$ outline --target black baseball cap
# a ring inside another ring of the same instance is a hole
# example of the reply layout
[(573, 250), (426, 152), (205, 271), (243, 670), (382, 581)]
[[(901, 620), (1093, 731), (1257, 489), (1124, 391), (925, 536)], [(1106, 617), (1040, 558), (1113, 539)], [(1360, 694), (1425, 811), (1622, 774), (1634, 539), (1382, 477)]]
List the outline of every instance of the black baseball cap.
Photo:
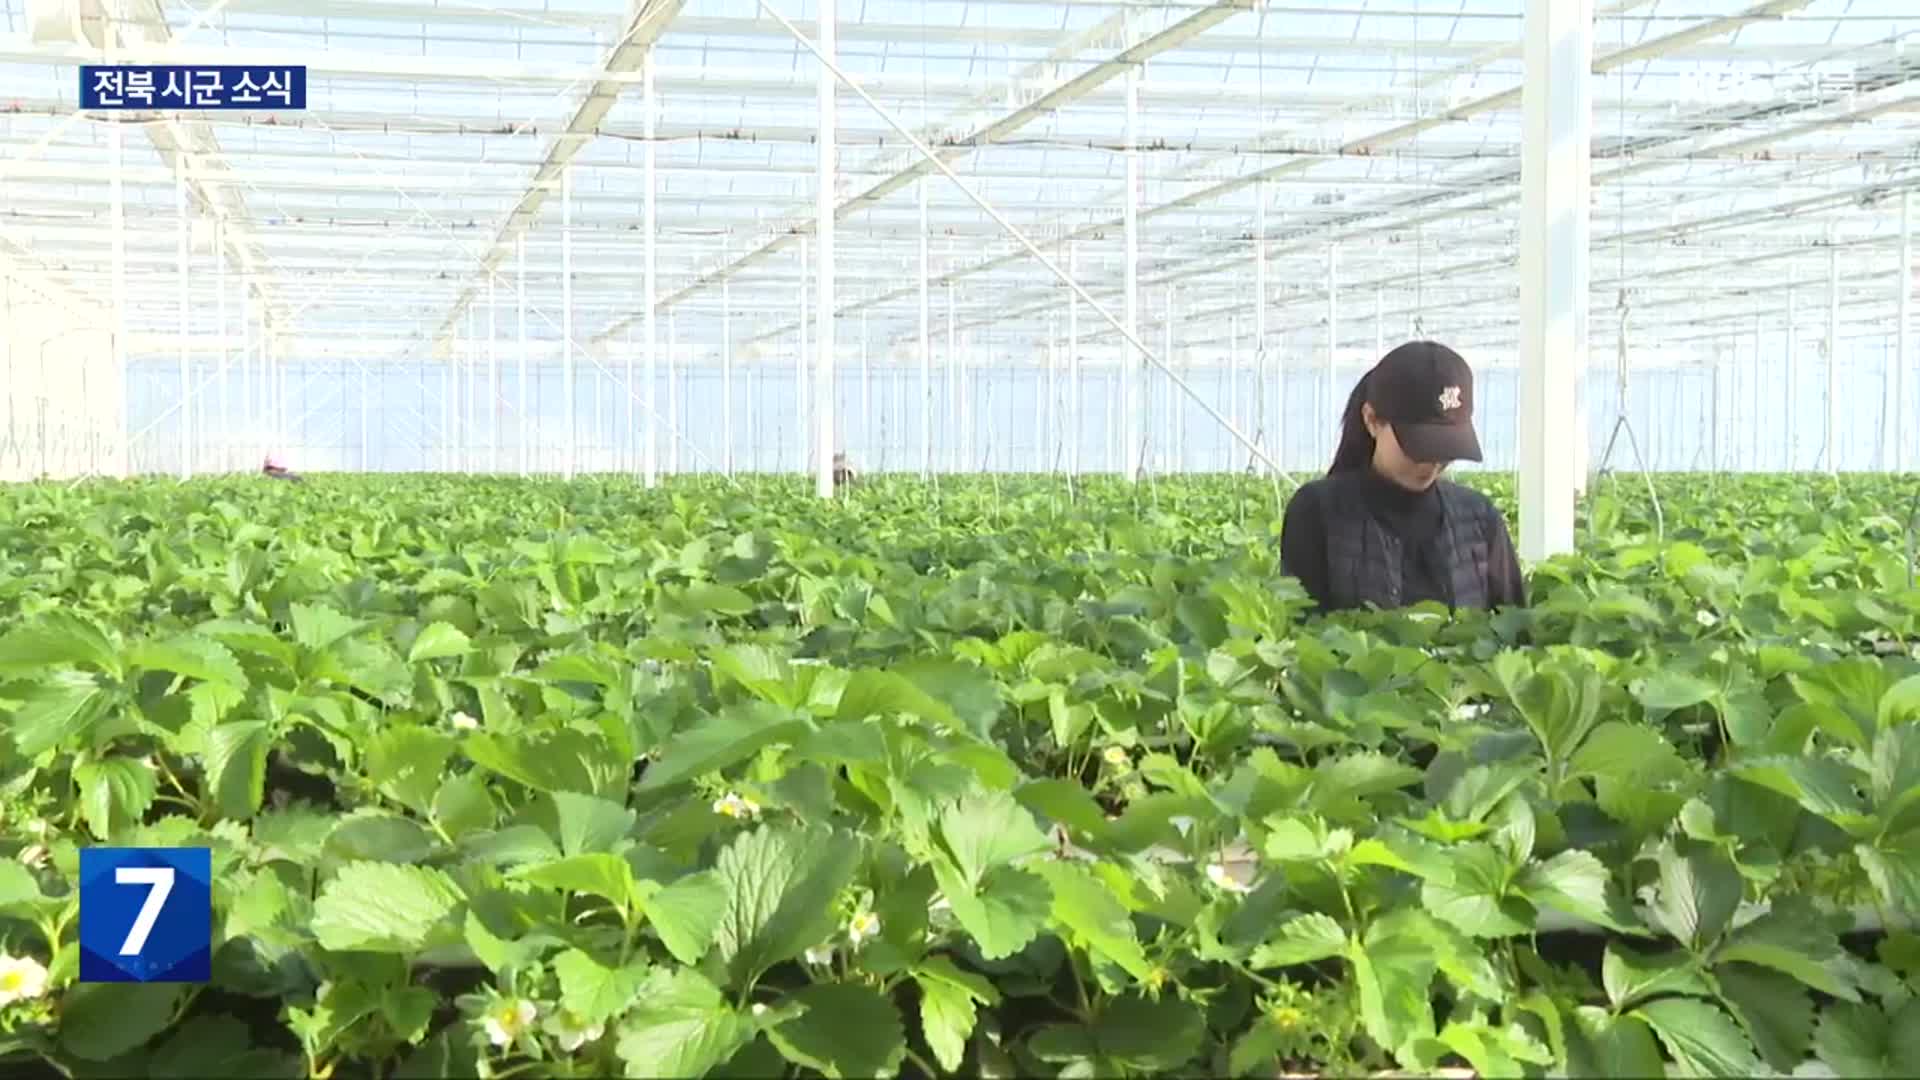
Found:
[(1376, 416), (1390, 424), (1398, 442), (1410, 458), (1420, 462), (1443, 463), (1459, 460), (1482, 462), (1483, 454), (1473, 425), (1474, 387), (1472, 371), (1464, 359), (1450, 348), (1432, 341), (1418, 341), (1398, 346), (1381, 359), (1366, 377), (1366, 398)]

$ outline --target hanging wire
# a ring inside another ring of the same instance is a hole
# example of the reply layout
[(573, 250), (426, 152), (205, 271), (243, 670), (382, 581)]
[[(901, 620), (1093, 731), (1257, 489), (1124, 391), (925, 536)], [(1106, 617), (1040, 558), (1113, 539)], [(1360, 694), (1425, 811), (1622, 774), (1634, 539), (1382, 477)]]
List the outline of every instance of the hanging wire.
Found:
[[(1654, 511), (1657, 540), (1664, 540), (1664, 517), (1648, 461), (1641, 451), (1629, 414), (1629, 367), (1628, 326), (1630, 310), (1627, 282), (1625, 184), (1616, 187), (1616, 248), (1619, 286), (1616, 308), (1619, 317), (1616, 347), (1615, 421), (1598, 467), (1593, 473), (1592, 482), (1607, 476), (1614, 449), (1623, 430), (1642, 476)], [(1617, 84), (1617, 106), (1618, 120), (1616, 154), (1624, 153), (1626, 142), (1626, 68), (1623, 64)], [(1588, 534), (1593, 535), (1596, 504), (1591, 498), (1588, 503)], [(1620, 48), (1623, 53), (1626, 47), (1625, 18), (1620, 20)], [(1587, 400), (1583, 385), (1578, 405), (1585, 412)], [(1578, 423), (1576, 429), (1579, 437), (1586, 438), (1585, 423)], [(1584, 384), (1586, 373), (1582, 370), (1581, 377)]]

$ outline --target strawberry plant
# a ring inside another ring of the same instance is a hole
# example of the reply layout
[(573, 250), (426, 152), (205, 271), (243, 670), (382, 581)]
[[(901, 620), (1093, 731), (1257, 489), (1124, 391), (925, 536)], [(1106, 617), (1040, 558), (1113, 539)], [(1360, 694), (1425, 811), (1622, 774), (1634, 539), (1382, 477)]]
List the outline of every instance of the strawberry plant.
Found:
[[(1533, 607), (1489, 616), (1423, 608), (1312, 619), (1299, 586), (1280, 576), (1272, 486), (1229, 476), (1153, 482), (876, 478), (829, 504), (788, 478), (688, 478), (652, 492), (623, 479), (319, 478), (300, 486), (229, 480), (12, 487), (0, 504), (0, 1055), (16, 1075), (379, 1077), (1319, 1074), (1466, 1068), (1481, 1076), (1746, 1076), (1820, 1063), (1839, 1075), (1905, 1075), (1920, 1056), (1920, 609), (1901, 525), (1878, 508), (1911, 502), (1910, 480), (1662, 477), (1663, 537), (1642, 491), (1601, 485), (1578, 552), (1533, 568)], [(79, 984), (75, 884), (81, 847), (206, 846), (214, 855), (213, 979), (205, 985)], [(1473, 477), (1511, 509), (1508, 480)]]

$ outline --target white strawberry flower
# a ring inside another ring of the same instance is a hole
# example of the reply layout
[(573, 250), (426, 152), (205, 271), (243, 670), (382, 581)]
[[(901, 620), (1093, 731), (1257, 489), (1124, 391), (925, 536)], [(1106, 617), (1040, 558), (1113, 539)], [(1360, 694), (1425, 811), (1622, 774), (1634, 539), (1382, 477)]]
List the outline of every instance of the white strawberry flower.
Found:
[(563, 1009), (551, 1014), (544, 1026), (563, 1052), (572, 1053), (583, 1045), (599, 1040), (604, 1033), (604, 1024), (584, 1024), (571, 1012)]
[(1711, 611), (1703, 608), (1696, 613), (1696, 620), (1700, 626), (1710, 628), (1716, 625), (1719, 621), (1718, 616)]
[(806, 963), (816, 966), (824, 966), (830, 964), (833, 958), (834, 950), (831, 944), (823, 944), (805, 950), (803, 957)]
[(850, 941), (855, 948), (861, 947), (864, 941), (877, 935), (880, 930), (880, 919), (870, 912), (862, 912), (856, 915), (848, 922), (847, 933)]
[(33, 844), (23, 849), (18, 855), (19, 861), (29, 867), (38, 868), (46, 863), (50, 854), (48, 848), (40, 844)]
[(1124, 767), (1131, 763), (1130, 756), (1124, 747), (1114, 745), (1107, 748), (1103, 753), (1103, 757), (1108, 764), (1118, 767)]
[(751, 1007), (751, 1014), (757, 1017), (765, 1015), (769, 1011), (769, 1007), (764, 1003), (756, 1002)]
[(1207, 877), (1215, 886), (1232, 893), (1243, 894), (1251, 891), (1251, 886), (1238, 881), (1223, 863), (1217, 861), (1208, 865), (1205, 872)]
[(741, 820), (749, 820), (759, 815), (760, 809), (758, 803), (730, 791), (724, 798), (715, 801), (712, 805), (713, 813)]
[(480, 725), (477, 719), (461, 710), (452, 714), (451, 723), (456, 730), (477, 730)]
[(48, 970), (33, 957), (0, 956), (0, 1008), (17, 1001), (37, 998), (45, 994), (48, 978)]
[(506, 999), (487, 1012), (484, 1023), (484, 1029), (492, 1046), (503, 1047), (511, 1045), (531, 1028), (537, 1016), (537, 1008), (531, 1001)]
[(1470, 721), (1484, 716), (1490, 711), (1491, 705), (1484, 703), (1475, 704), (1469, 703), (1464, 703), (1455, 707), (1452, 714), (1454, 719), (1458, 721)]

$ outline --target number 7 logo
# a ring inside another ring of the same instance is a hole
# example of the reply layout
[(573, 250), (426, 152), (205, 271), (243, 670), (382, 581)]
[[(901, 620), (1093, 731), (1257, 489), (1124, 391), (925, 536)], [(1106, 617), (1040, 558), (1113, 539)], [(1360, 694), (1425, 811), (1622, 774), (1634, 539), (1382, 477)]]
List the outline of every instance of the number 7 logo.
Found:
[(122, 866), (115, 869), (115, 881), (122, 885), (148, 885), (150, 889), (119, 952), (120, 956), (136, 956), (140, 955), (174, 885), (175, 871), (170, 867), (132, 867)]
[(211, 974), (211, 853), (209, 848), (96, 848), (82, 848), (80, 874), (80, 981), (85, 982), (208, 982)]

